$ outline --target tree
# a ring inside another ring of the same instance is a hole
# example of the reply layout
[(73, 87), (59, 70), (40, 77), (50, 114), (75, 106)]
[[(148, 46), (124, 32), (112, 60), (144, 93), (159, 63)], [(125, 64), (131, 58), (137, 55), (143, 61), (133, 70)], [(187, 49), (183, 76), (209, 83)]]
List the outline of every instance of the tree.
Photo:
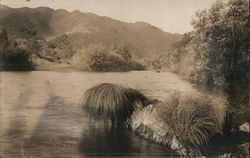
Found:
[(182, 43), (178, 50), (178, 56), (174, 58), (181, 63), (184, 58), (189, 58), (189, 60), (193, 61), (190, 66), (192, 70), (189, 75), (192, 81), (205, 85), (209, 87), (213, 87), (222, 92), (227, 96), (229, 104), (225, 120), (224, 133), (228, 135), (235, 122), (241, 108), (245, 109), (246, 113), (248, 112), (247, 108), (249, 104), (248, 91), (248, 81), (249, 49), (249, 12), (248, 8), (249, 0), (229, 0), (226, 2), (219, 0), (213, 4), (211, 8), (196, 13), (196, 16), (192, 23), (194, 30), (191, 34), (192, 34), (191, 40), (187, 40), (187, 44)]
[(6, 29), (4, 28), (3, 27), (0, 33), (0, 42), (4, 41), (8, 41), (8, 34)]
[(3, 27), (0, 33), (0, 53), (4, 53), (3, 52), (6, 48), (8, 44), (8, 34), (6, 29), (4, 28)]

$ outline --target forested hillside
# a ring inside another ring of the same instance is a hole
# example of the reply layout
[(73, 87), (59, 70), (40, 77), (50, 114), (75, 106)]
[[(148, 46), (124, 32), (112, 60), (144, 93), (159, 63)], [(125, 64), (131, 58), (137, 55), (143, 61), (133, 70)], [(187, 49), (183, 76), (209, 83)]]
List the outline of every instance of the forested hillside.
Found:
[[(109, 67), (110, 64), (119, 62), (118, 67), (119, 65), (123, 68), (116, 69), (113, 71), (137, 69), (133, 66), (140, 65), (140, 70), (143, 67), (147, 68), (148, 66), (147, 60), (153, 58), (157, 55), (173, 52), (175, 43), (183, 36), (176, 34), (167, 33), (149, 24), (143, 22), (127, 23), (112, 19), (107, 17), (103, 17), (90, 13), (82, 13), (78, 11), (69, 12), (62, 9), (58, 10), (42, 7), (32, 9), (30, 8), (10, 8), (6, 6), (2, 6), (0, 10), (0, 27), (5, 29), (10, 43), (18, 40), (20, 45), (20, 38), (25, 43), (32, 43), (37, 45), (35, 49), (40, 51), (33, 56), (43, 60), (48, 59), (49, 62), (56, 62), (67, 63), (71, 65), (77, 65), (78, 61), (74, 60), (76, 56), (86, 56), (86, 53), (91, 49), (100, 52), (100, 48), (103, 48), (101, 53), (97, 53), (98, 55), (103, 54), (102, 58), (110, 60), (103, 64)], [(125, 58), (120, 54), (126, 54), (130, 56), (129, 61)], [(109, 71), (114, 68), (110, 68), (101, 71)], [(81, 64), (82, 66), (86, 68), (86, 65)], [(99, 69), (93, 69), (98, 71)], [(124, 68), (128, 66), (129, 68)]]

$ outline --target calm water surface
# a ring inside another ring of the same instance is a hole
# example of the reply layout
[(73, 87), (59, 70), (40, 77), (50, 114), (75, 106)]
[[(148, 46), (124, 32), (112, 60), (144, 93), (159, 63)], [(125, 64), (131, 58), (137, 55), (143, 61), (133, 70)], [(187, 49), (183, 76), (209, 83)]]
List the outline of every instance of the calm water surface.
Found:
[(0, 156), (4, 157), (7, 156), (40, 156), (44, 157), (63, 156), (79, 157), (88, 156), (173, 156), (171, 152), (166, 148), (139, 137), (130, 130), (113, 130), (101, 122), (93, 121), (80, 109), (79, 104), (81, 97), (86, 90), (96, 84), (104, 82), (116, 83), (138, 89), (147, 95), (153, 97), (163, 100), (167, 93), (173, 90), (188, 91), (193, 89), (191, 84), (178, 78), (176, 74), (165, 72), (161, 73), (142, 71), (138, 72), (108, 73), (72, 72), (33, 71), (32, 71), (28, 72), (0, 72)]

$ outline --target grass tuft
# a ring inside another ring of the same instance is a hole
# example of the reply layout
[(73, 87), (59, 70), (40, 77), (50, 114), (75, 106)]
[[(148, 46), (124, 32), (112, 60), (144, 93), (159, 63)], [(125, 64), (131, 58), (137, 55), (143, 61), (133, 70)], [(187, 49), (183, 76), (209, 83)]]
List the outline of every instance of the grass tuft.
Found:
[(87, 90), (84, 95), (82, 101), (82, 105), (83, 109), (89, 113), (92, 117), (96, 118), (109, 119), (111, 120), (113, 125), (121, 126), (131, 115), (132, 113), (138, 105), (142, 107), (143, 107), (151, 103), (151, 101), (140, 92), (134, 89), (129, 88), (119, 85), (108, 83), (103, 83), (95, 86)]
[(168, 133), (179, 137), (182, 139), (198, 145), (208, 143), (210, 137), (216, 133), (220, 131), (222, 123), (221, 116), (218, 115), (224, 115), (223, 110), (218, 110), (218, 107), (215, 108), (214, 102), (211, 96), (204, 95), (198, 94), (186, 95), (188, 94), (183, 94), (176, 92), (170, 95), (169, 99), (162, 103), (166, 106), (160, 106), (159, 108), (155, 108), (161, 113), (164, 123), (169, 129)]

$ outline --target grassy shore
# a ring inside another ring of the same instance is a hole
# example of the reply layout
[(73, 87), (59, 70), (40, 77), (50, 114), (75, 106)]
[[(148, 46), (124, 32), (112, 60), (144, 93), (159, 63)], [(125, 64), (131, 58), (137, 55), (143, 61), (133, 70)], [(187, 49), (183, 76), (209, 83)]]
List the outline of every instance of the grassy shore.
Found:
[[(194, 91), (184, 92), (174, 91), (168, 94), (164, 100), (157, 100), (149, 104), (144, 105), (140, 96), (145, 96), (142, 98), (148, 98), (135, 89), (136, 93), (132, 93), (130, 89), (119, 85), (109, 84), (101, 84), (93, 87), (88, 90), (83, 98), (83, 109), (87, 110), (94, 117), (105, 116), (105, 120), (110, 119), (112, 126), (114, 123), (114, 119), (118, 116), (123, 118), (118, 122), (125, 127), (129, 127), (136, 133), (144, 138), (148, 139), (165, 146), (169, 147), (180, 156), (218, 156), (218, 154), (235, 154), (248, 155), (243, 151), (230, 151), (226, 145), (224, 146), (214, 140), (217, 139), (222, 140), (222, 144), (230, 137), (223, 136), (223, 130), (224, 120), (228, 103), (225, 98), (205, 93), (201, 91)], [(211, 146), (216, 146), (220, 149), (226, 148), (225, 153), (216, 151), (215, 153), (211, 153)], [(233, 139), (237, 140), (242, 138), (236, 135)], [(231, 146), (236, 146), (241, 144), (231, 143)], [(248, 142), (244, 141), (240, 142), (243, 144)], [(128, 114), (128, 109), (130, 109)], [(245, 144), (242, 148), (246, 146)]]

